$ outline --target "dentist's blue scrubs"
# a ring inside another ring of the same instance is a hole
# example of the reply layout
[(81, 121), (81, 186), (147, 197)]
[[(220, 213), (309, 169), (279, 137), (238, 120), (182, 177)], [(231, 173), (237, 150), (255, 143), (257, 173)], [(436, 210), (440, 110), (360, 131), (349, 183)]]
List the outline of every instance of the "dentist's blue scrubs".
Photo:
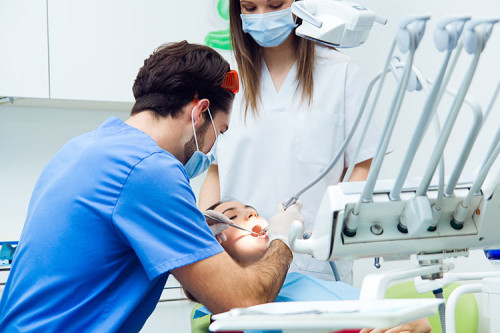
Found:
[(138, 332), (157, 304), (170, 270), (199, 261), (224, 250), (215, 239), (198, 209), (183, 165), (172, 155), (159, 147), (151, 137), (116, 118), (110, 118), (96, 130), (73, 139), (60, 150), (44, 169), (34, 189), (22, 235), (14, 257), (11, 271), (0, 302), (0, 332)]
[[(327, 281), (302, 273), (295, 272), (287, 274), (284, 283), (275, 301), (276, 302), (311, 301), (325, 301), (354, 300), (359, 299), (359, 290), (349, 284), (339, 281)], [(204, 317), (212, 314), (206, 307), (202, 306), (196, 310), (193, 315), (193, 319)], [(278, 333), (282, 330), (250, 330), (244, 332), (251, 333)]]

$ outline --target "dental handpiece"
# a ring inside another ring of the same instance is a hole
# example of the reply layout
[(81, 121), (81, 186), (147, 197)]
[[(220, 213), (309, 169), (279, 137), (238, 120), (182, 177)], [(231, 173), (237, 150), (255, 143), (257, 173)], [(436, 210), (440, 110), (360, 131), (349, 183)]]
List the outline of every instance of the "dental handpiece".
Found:
[(253, 236), (257, 237), (262, 235), (261, 234), (237, 225), (210, 215), (205, 213), (203, 213), (204, 217), (208, 219), (212, 220), (216, 222), (226, 224), (230, 226), (231, 227), (244, 231), (249, 232)]
[(245, 231), (250, 233), (254, 236), (259, 237), (257, 236), (262, 236), (262, 235), (256, 232), (250, 230), (243, 227), (241, 227), (235, 224), (229, 223), (225, 223), (228, 224), (230, 226), (240, 230)]

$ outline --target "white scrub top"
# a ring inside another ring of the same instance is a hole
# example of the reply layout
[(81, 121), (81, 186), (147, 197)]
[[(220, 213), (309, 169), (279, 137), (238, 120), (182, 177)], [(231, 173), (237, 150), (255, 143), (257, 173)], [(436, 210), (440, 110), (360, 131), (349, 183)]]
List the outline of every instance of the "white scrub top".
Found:
[[(292, 67), (280, 89), (277, 93), (266, 65), (264, 61), (261, 76), (261, 92), (262, 102), (258, 116), (252, 116), (250, 109), (245, 123), (244, 116), (243, 93), (237, 94), (234, 101), (229, 130), (218, 138), (217, 159), (222, 200), (235, 199), (252, 206), (264, 217), (268, 219), (275, 213), (277, 205), (286, 200), (321, 173), (338, 152), (356, 117), (366, 89), (366, 81), (360, 68), (348, 56), (329, 48), (317, 46), (313, 75), (314, 83), (313, 99), (311, 105), (301, 99), (301, 91), (296, 90), (296, 64)], [(327, 186), (338, 183), (344, 168), (348, 166), (362, 134), (358, 132), (353, 138), (344, 155), (325, 178), (300, 197), (303, 203), (302, 214), (305, 219), (306, 230), (312, 230), (315, 218), (322, 198)], [(295, 254), (290, 272), (296, 271), (317, 276), (324, 279), (333, 280), (332, 271), (328, 262), (317, 260), (306, 254)], [(371, 126), (355, 163), (373, 158), (381, 132), (377, 126)], [(342, 281), (352, 284), (352, 261), (336, 262)], [(363, 120), (357, 128), (364, 129)]]

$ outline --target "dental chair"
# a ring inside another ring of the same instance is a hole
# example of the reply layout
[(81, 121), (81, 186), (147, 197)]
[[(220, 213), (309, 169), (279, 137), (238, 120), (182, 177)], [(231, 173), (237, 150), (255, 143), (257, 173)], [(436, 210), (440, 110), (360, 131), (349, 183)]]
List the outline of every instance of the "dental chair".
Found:
[[(478, 306), (475, 298), (472, 294), (468, 294), (462, 296), (459, 300), (455, 311), (456, 333), (473, 333), (477, 332), (479, 319), (478, 310)], [(405, 281), (407, 282), (402, 282), (388, 288), (385, 294), (385, 298), (392, 299), (417, 298), (434, 298), (433, 292), (418, 293), (416, 289), (413, 281)], [(442, 333), (439, 315), (437, 312), (436, 314), (428, 318), (431, 325), (433, 333)], [(454, 283), (443, 288), (443, 295), (446, 301), (452, 291), (461, 285), (458, 283)]]
[[(203, 305), (200, 303), (196, 303), (191, 313), (190, 320), (191, 329), (191, 333), (208, 333), (210, 332), (208, 328), (211, 322), (211, 315), (204, 313), (206, 312), (198, 311)], [(360, 329), (347, 329), (349, 330), (344, 330), (332, 332), (333, 333), (358, 333)], [(241, 331), (223, 331), (226, 333), (244, 333)]]

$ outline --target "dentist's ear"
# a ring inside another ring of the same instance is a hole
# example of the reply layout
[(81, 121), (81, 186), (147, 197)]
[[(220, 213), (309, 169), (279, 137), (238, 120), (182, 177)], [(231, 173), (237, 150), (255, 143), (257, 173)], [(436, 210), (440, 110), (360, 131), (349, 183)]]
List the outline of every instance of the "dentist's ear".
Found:
[(194, 124), (195, 128), (196, 126), (197, 128), (200, 123), (200, 115), (204, 112), (209, 108), (210, 103), (208, 99), (202, 99), (198, 101), (195, 100), (196, 105), (195, 103), (193, 110), (192, 108), (192, 116)]

